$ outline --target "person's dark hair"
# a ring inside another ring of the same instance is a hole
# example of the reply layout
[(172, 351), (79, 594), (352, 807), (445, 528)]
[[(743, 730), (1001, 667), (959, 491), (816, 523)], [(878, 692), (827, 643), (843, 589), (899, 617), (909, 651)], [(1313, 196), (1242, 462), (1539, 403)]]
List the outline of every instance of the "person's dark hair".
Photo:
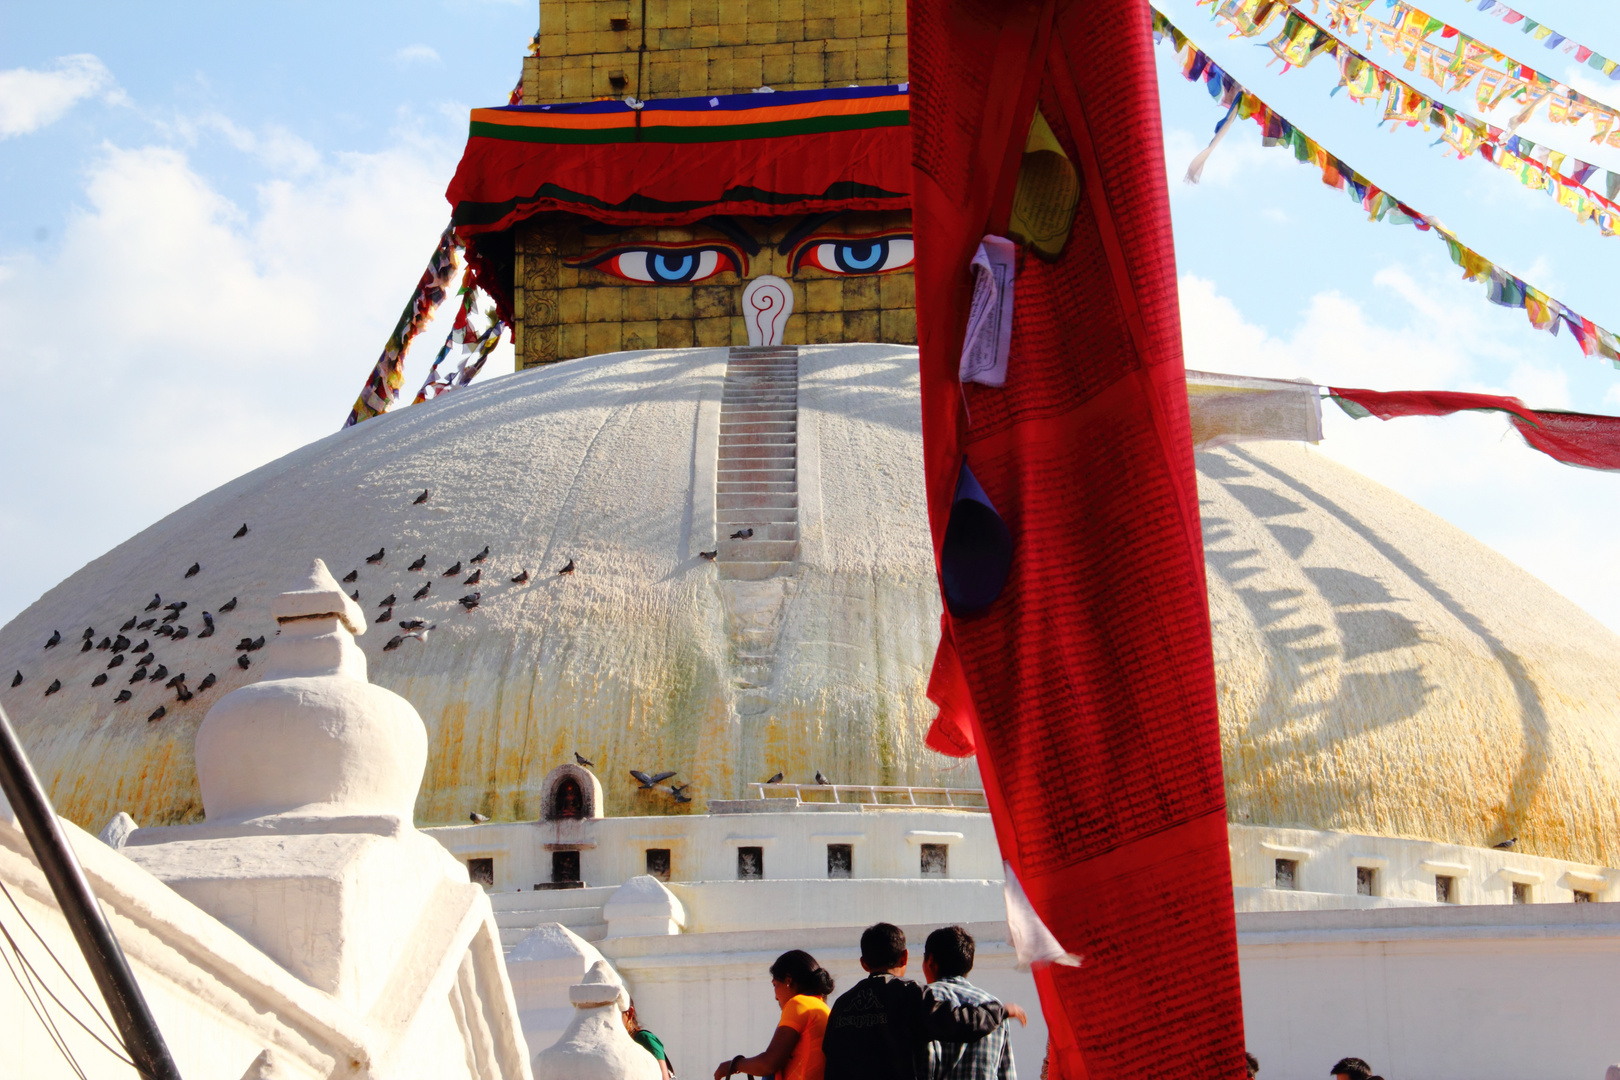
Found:
[(956, 925), (937, 929), (930, 933), (925, 943), (925, 957), (931, 959), (939, 976), (947, 978), (965, 976), (972, 970), (975, 953), (975, 941), (963, 926)]
[(771, 966), (770, 973), (774, 979), (791, 984), (796, 993), (824, 998), (832, 992), (835, 986), (833, 978), (810, 954), (802, 950), (791, 950), (781, 955)]
[(1259, 1071), (1259, 1062), (1255, 1055), (1247, 1051), (1245, 1055), (1247, 1066), (1248, 1077), (1253, 1078), (1257, 1076)]
[(861, 937), (861, 958), (870, 969), (878, 971), (889, 970), (899, 965), (907, 949), (905, 934), (898, 926), (886, 923), (879, 923), (865, 929)]
[(1341, 1060), (1330, 1069), (1330, 1075), (1345, 1075), (1351, 1080), (1371, 1080), (1372, 1074), (1370, 1066), (1363, 1059), (1348, 1057)]

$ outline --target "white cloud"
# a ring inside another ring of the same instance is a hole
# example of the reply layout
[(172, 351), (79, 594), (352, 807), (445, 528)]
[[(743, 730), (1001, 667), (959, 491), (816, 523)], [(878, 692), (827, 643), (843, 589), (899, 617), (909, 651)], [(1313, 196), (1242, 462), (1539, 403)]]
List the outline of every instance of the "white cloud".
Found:
[(408, 63), (427, 63), (438, 64), (442, 62), (437, 51), (429, 45), (417, 43), (400, 48), (395, 54), (395, 60), (403, 64)]
[[(1510, 557), (1614, 628), (1620, 631), (1620, 569), (1608, 555), (1620, 526), (1620, 501), (1614, 498), (1615, 475), (1567, 467), (1527, 447), (1498, 414), (1464, 413), (1442, 418), (1351, 419), (1325, 401), (1322, 452), (1405, 495)], [(1286, 336), (1277, 336), (1254, 324), (1209, 281), (1190, 275), (1180, 281), (1185, 354), (1189, 368), (1242, 374), (1311, 378), (1323, 384), (1381, 389), (1448, 389), (1514, 394), (1534, 406), (1561, 407), (1571, 397), (1565, 370), (1538, 362), (1513, 347), (1500, 321), (1481, 312), (1477, 288), (1448, 278), (1421, 278), (1400, 267), (1389, 267), (1374, 276), (1381, 298), (1375, 312), (1333, 290), (1314, 295)], [(1620, 388), (1609, 395), (1620, 403)]]
[(79, 101), (102, 92), (109, 100), (122, 101), (122, 94), (116, 88), (112, 74), (95, 55), (77, 54), (59, 58), (50, 70), (20, 68), (0, 72), (0, 138), (31, 133), (54, 123)]
[[(0, 255), (0, 337), (9, 342), (8, 359), (34, 375), (0, 403), (0, 454), (13, 463), (0, 530), (0, 548), (31, 573), (0, 582), (0, 622), (81, 565), (182, 504), (233, 477), (339, 428), (449, 217), (442, 191), (455, 166), (455, 147), (405, 140), (387, 152), (316, 158), (303, 173), (262, 182), (251, 206), (224, 197), (179, 148), (105, 146), (88, 175), (81, 208), (69, 216), (60, 246), (47, 258), (18, 251)], [(407, 361), (406, 403), (448, 328), (448, 315), (419, 338)], [(503, 345), (480, 378), (512, 370), (510, 345)], [(255, 148), (275, 139), (252, 135)]]

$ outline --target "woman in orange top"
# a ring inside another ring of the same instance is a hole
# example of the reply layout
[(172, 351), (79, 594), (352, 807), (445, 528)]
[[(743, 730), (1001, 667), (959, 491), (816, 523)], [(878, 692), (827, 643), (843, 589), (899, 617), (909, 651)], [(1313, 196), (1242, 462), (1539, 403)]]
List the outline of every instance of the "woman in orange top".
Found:
[(737, 1073), (753, 1076), (775, 1076), (782, 1080), (823, 1080), (825, 1060), (822, 1051), (822, 1041), (829, 1009), (825, 999), (834, 989), (834, 980), (811, 955), (799, 949), (781, 955), (770, 968), (776, 1001), (782, 1006), (781, 1019), (769, 1045), (763, 1053), (753, 1057), (740, 1054), (718, 1066), (714, 1074), (715, 1080), (722, 1080)]

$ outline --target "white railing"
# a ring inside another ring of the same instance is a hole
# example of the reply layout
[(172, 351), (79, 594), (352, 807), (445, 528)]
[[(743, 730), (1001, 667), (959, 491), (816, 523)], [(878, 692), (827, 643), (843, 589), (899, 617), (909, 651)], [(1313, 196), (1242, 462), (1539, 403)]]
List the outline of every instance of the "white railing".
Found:
[[(938, 787), (828, 784), (772, 783), (752, 782), (748, 786), (754, 789), (760, 799), (793, 797), (802, 802), (824, 802), (884, 806), (928, 808), (945, 808), (977, 812), (989, 812), (983, 789), (962, 789)], [(919, 795), (930, 801), (919, 801)]]

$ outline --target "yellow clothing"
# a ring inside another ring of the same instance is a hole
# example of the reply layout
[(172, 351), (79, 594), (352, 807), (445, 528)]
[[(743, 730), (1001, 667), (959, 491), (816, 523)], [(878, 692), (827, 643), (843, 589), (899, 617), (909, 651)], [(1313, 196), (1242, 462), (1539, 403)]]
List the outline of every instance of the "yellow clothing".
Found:
[(825, 1061), (822, 1049), (823, 1037), (830, 1008), (824, 999), (806, 995), (795, 995), (783, 1007), (779, 1026), (787, 1027), (799, 1033), (799, 1039), (781, 1076), (783, 1080), (823, 1080)]

